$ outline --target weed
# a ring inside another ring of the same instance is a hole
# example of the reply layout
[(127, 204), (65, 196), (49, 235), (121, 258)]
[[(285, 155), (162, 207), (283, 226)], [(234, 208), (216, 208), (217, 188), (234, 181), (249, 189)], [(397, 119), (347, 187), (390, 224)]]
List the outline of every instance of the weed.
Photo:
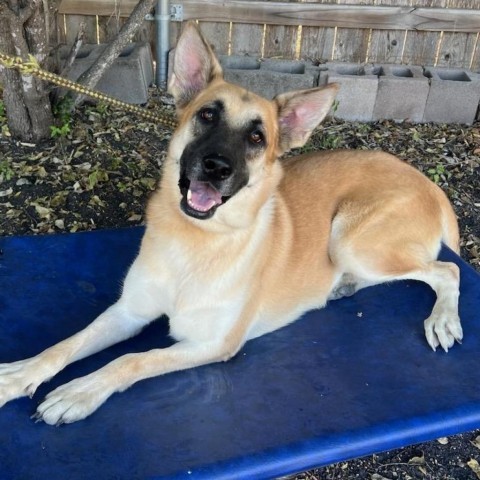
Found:
[(341, 137), (335, 134), (326, 134), (318, 139), (318, 148), (327, 150), (334, 149), (338, 148), (342, 141)]
[(339, 100), (337, 99), (335, 99), (333, 103), (331, 109), (334, 116), (337, 111), (339, 106)]
[(72, 119), (71, 113), (73, 105), (73, 99), (68, 95), (61, 99), (54, 105), (53, 110), (54, 115), (57, 121), (58, 125), (50, 125), (51, 138), (66, 138), (71, 131), (71, 127)]
[(101, 182), (105, 182), (109, 180), (109, 176), (107, 172), (97, 167), (88, 175), (88, 179), (87, 190), (93, 190), (96, 185)]
[(52, 125), (50, 127), (50, 132), (51, 138), (65, 138), (71, 131), (70, 125), (69, 123), (65, 123), (60, 127), (56, 127), (58, 126)]
[(7, 180), (5, 181), (11, 180), (14, 176), (15, 173), (7, 159), (0, 162), (0, 184), (2, 180)]
[(3, 123), (6, 119), (6, 111), (4, 103), (1, 99), (0, 102), (0, 123)]
[(444, 182), (446, 182), (448, 178), (450, 178), (451, 174), (447, 171), (445, 169), (444, 165), (440, 164), (437, 164), (433, 167), (428, 169), (427, 172), (429, 178), (437, 184)]

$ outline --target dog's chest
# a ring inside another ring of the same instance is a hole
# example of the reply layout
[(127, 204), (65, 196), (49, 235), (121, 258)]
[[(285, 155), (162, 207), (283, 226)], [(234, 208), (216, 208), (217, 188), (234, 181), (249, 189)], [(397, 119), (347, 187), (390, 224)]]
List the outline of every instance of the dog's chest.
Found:
[(148, 259), (149, 283), (152, 287), (152, 295), (158, 308), (170, 318), (170, 334), (178, 340), (186, 339), (203, 341), (225, 333), (239, 315), (248, 293), (248, 282), (240, 281), (245, 274), (241, 265), (230, 262), (222, 253), (203, 249), (202, 255), (197, 254), (199, 249), (172, 242), (159, 247), (155, 256)]

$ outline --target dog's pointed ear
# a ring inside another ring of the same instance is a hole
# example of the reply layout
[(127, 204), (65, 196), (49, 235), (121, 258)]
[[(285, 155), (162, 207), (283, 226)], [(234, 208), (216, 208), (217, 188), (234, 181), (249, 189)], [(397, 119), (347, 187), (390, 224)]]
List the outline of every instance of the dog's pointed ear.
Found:
[(277, 96), (274, 100), (278, 109), (279, 135), (279, 146), (282, 153), (294, 148), (302, 147), (306, 143), (314, 129), (317, 127), (329, 112), (339, 88), (338, 84), (328, 84), (327, 86), (313, 89), (295, 92), (290, 92)]
[(210, 46), (207, 41), (203, 36), (195, 22), (189, 21), (186, 25), (179, 39), (174, 52), (174, 56), (172, 72), (169, 80), (168, 89), (175, 99), (177, 108), (181, 109), (187, 105), (202, 90), (212, 81), (216, 78), (222, 78), (223, 74), (222, 69)]

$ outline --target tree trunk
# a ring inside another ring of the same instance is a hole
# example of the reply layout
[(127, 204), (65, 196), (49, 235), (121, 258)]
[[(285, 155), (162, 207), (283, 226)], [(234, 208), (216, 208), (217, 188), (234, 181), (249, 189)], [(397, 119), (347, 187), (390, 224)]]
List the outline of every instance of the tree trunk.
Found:
[[(0, 78), (4, 87), (3, 98), (7, 114), (8, 125), (12, 135), (22, 141), (35, 142), (48, 138), (50, 134), (49, 126), (53, 124), (53, 117), (47, 87), (44, 83), (32, 76), (23, 76), (17, 71), (0, 66)], [(29, 53), (34, 55), (40, 65), (45, 65), (48, 59), (48, 50), (43, 3), (38, 0), (0, 0), (0, 51), (27, 59)]]
[[(155, 0), (140, 0), (119, 32), (109, 44), (95, 62), (91, 66), (88, 70), (83, 73), (77, 81), (90, 88), (94, 88), (105, 72), (113, 63), (118, 56), (131, 40), (143, 23), (146, 15), (151, 11), (155, 3)], [(75, 104), (82, 102), (82, 96), (78, 95), (75, 100)]]

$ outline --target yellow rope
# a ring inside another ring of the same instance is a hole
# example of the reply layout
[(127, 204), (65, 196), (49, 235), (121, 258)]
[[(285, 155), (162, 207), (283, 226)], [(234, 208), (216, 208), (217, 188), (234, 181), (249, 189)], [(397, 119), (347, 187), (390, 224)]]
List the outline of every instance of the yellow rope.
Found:
[(174, 129), (178, 123), (170, 113), (155, 113), (140, 107), (119, 100), (115, 98), (94, 90), (50, 72), (41, 69), (36, 59), (33, 55), (29, 55), (28, 61), (25, 61), (21, 58), (8, 55), (0, 52), (0, 63), (7, 68), (13, 68), (19, 70), (22, 75), (31, 75), (54, 84), (101, 101), (122, 109), (139, 115), (150, 121), (157, 122)]

